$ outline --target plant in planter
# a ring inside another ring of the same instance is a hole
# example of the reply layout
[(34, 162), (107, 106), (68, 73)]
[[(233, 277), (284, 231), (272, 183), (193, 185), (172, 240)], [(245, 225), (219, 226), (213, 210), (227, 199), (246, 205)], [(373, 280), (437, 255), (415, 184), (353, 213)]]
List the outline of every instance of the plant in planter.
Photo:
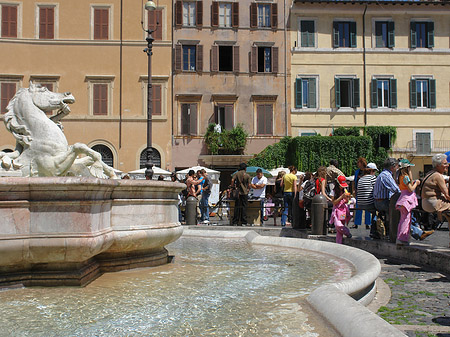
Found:
[(239, 124), (231, 130), (223, 130), (220, 132), (216, 132), (216, 124), (209, 124), (207, 131), (204, 137), (205, 142), (209, 152), (212, 154), (240, 154), (244, 151), (247, 141), (248, 133), (246, 132), (241, 124)]

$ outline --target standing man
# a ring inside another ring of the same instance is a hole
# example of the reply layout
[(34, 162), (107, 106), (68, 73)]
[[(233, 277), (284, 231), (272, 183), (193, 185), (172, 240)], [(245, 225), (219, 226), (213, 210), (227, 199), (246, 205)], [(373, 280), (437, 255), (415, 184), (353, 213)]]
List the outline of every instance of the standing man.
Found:
[(238, 172), (234, 174), (233, 179), (232, 177), (231, 185), (236, 187), (238, 190), (238, 197), (235, 203), (235, 207), (234, 214), (232, 222), (233, 225), (237, 225), (241, 223), (243, 227), (248, 225), (247, 221), (247, 217), (246, 210), (248, 203), (248, 196), (250, 181), (250, 176), (246, 173), (247, 163), (240, 163)]
[(263, 226), (264, 218), (264, 207), (266, 188), (267, 182), (267, 178), (264, 176), (261, 168), (256, 169), (256, 175), (252, 180), (250, 185), (251, 189), (250, 194), (255, 198), (260, 200), (260, 222), (261, 226)]
[(200, 201), (200, 203), (201, 221), (206, 224), (209, 224), (209, 198), (211, 194), (212, 184), (211, 178), (208, 175), (205, 169), (202, 169), (201, 172), (204, 181), (202, 191), (202, 197)]
[[(393, 175), (398, 168), (398, 160), (394, 158), (388, 158), (383, 165), (383, 171), (379, 175), (376, 180), (374, 187), (373, 198), (374, 196), (374, 205), (377, 211), (381, 212), (385, 212), (386, 216), (386, 222), (388, 221), (389, 213), (389, 209), (390, 199), (394, 193), (400, 193), (400, 189), (394, 179)], [(379, 235), (376, 231), (376, 226), (372, 224), (370, 232), (370, 236), (376, 239), (380, 239)], [(386, 223), (385, 227), (389, 228)]]
[(282, 183), (283, 188), (284, 192), (283, 194), (284, 208), (283, 213), (281, 219), (281, 224), (283, 228), (287, 225), (287, 220), (292, 223), (292, 203), (295, 196), (297, 192), (297, 178), (296, 176), (297, 170), (295, 166), (289, 166), (290, 173), (285, 175), (284, 175)]

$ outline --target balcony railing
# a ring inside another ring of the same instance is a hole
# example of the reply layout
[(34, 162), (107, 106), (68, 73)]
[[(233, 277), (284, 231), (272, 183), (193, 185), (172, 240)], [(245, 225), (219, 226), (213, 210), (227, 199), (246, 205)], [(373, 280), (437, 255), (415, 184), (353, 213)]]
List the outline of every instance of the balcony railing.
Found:
[(410, 140), (412, 141), (408, 141), (405, 151), (418, 155), (429, 155), (437, 153), (444, 153), (450, 150), (450, 140), (431, 140), (430, 142), (426, 142), (414, 140)]

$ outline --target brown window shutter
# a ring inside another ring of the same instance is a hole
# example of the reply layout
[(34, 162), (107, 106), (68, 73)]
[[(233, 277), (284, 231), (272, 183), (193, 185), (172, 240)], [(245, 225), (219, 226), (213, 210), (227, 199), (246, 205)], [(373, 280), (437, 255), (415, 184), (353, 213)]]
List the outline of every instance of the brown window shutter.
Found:
[(235, 72), (239, 72), (240, 70), (239, 50), (239, 46), (233, 46), (233, 71)]
[(215, 1), (213, 1), (211, 7), (211, 26), (214, 27), (218, 27), (219, 23), (219, 2)]
[(182, 8), (183, 4), (181, 0), (177, 0), (175, 4), (175, 27), (178, 28), (182, 27), (183, 21), (182, 12)]
[(211, 67), (210, 71), (213, 72), (218, 72), (218, 51), (219, 47), (217, 45), (213, 45), (211, 48), (211, 62), (210, 67)]
[(2, 37), (17, 37), (17, 6), (12, 6), (2, 5)]
[(148, 30), (153, 31), (152, 35), (155, 40), (162, 40), (162, 10), (154, 10), (152, 11), (147, 11), (148, 15)]
[(101, 23), (101, 39), (108, 40), (109, 38), (109, 9), (103, 9), (101, 13), (102, 18)]
[(278, 8), (277, 3), (272, 3), (271, 14), (271, 27), (274, 29), (276, 29), (278, 25)]
[(161, 85), (152, 85), (152, 115), (162, 116), (162, 108)]
[(109, 37), (109, 10), (107, 9), (94, 9), (94, 39), (97, 40), (107, 40)]
[(265, 122), (264, 124), (265, 110), (264, 105), (260, 104), (258, 104), (257, 107), (257, 134), (259, 135), (264, 134), (265, 130)]
[(265, 112), (265, 126), (266, 126), (265, 130), (265, 134), (270, 135), (274, 134), (273, 133), (273, 106), (271, 105), (266, 105)]
[(181, 133), (182, 135), (186, 135), (189, 134), (189, 104), (182, 104), (181, 107)]
[(233, 2), (232, 5), (232, 27), (235, 28), (239, 27), (239, 3), (237, 2)]
[(182, 46), (178, 44), (176, 45), (175, 46), (175, 71), (182, 71)]
[(257, 4), (255, 3), (251, 3), (250, 8), (250, 27), (253, 28), (257, 27)]
[(219, 124), (219, 120), (218, 116), (219, 118), (218, 113), (219, 107), (218, 105), (214, 105), (214, 122), (215, 124)]
[(257, 56), (258, 50), (256, 46), (252, 46), (251, 48), (250, 63), (250, 72), (254, 73), (257, 72), (257, 65), (258, 67), (257, 60)]
[(107, 115), (108, 103), (108, 99), (107, 95), (108, 89), (108, 85), (106, 84), (94, 84), (93, 91), (93, 114), (96, 115)]
[(278, 73), (278, 47), (272, 47), (272, 73)]
[(190, 108), (189, 125), (189, 134), (192, 135), (197, 135), (197, 104), (190, 104)]
[(40, 19), (39, 27), (40, 25), (39, 34), (39, 38), (42, 39), (53, 39), (54, 37), (54, 8), (52, 7), (40, 7), (39, 10), (39, 21)]
[(203, 1), (197, 1), (196, 4), (196, 26), (198, 27), (202, 27), (203, 25)]
[(231, 130), (233, 127), (233, 105), (226, 105), (225, 108), (225, 123), (224, 128), (227, 130)]
[(203, 71), (203, 45), (197, 45), (196, 48), (196, 70), (199, 74), (200, 73)]
[(16, 92), (16, 84), (14, 83), (1, 83), (1, 95), (0, 110), (2, 114), (6, 113), (6, 108), (9, 102), (14, 96)]

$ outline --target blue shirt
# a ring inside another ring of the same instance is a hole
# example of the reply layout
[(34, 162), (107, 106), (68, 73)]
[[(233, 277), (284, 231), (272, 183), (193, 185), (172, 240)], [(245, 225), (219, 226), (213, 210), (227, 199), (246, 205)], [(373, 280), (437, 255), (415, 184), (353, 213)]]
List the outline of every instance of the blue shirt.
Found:
[(377, 178), (374, 188), (374, 194), (373, 192), (374, 199), (390, 199), (393, 194), (400, 191), (400, 190), (394, 179), (390, 170), (384, 169)]

